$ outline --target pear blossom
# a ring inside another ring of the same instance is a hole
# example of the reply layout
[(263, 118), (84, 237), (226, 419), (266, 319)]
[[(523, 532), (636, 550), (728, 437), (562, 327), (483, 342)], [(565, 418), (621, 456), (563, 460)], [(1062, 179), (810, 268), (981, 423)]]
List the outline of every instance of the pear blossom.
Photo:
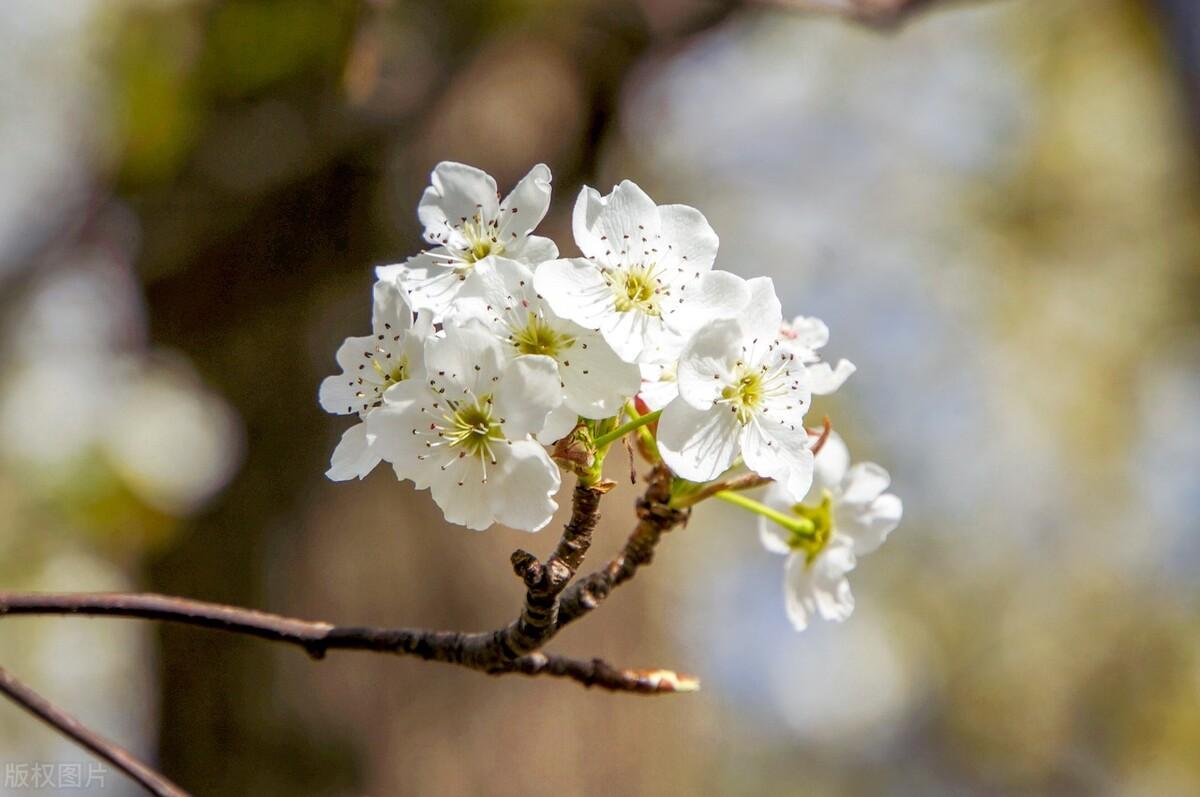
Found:
[(760, 537), (767, 550), (788, 556), (785, 577), (785, 593), (788, 617), (798, 630), (803, 630), (814, 616), (840, 622), (849, 617), (855, 605), (846, 574), (856, 567), (857, 558), (875, 551), (898, 525), (903, 513), (899, 497), (886, 492), (890, 480), (887, 471), (872, 462), (851, 465), (848, 449), (837, 433), (832, 433), (816, 457), (813, 485), (803, 501), (796, 504), (781, 485), (772, 484), (767, 489), (763, 502), (777, 511), (809, 519), (815, 528), (812, 535), (795, 533), (764, 517), (760, 518)]
[(826, 324), (818, 318), (802, 316), (797, 316), (789, 322), (784, 322), (780, 331), (780, 338), (784, 345), (794, 352), (799, 360), (805, 364), (809, 374), (809, 385), (813, 395), (825, 395), (835, 392), (856, 371), (856, 367), (847, 359), (839, 359), (835, 367), (820, 361), (818, 350), (829, 342), (829, 330)]
[(428, 313), (421, 313), (416, 322), (404, 294), (395, 284), (380, 280), (373, 289), (372, 335), (347, 338), (335, 356), (342, 373), (324, 378), (319, 391), (319, 401), (323, 409), (332, 414), (358, 415), (360, 422), (346, 430), (332, 456), (331, 466), (325, 475), (336, 481), (365, 477), (380, 461), (380, 455), (363, 421), (382, 404), (385, 391), (393, 385), (414, 377), (423, 378), (423, 340), (431, 334), (432, 326)]
[(678, 396), (665, 407), (658, 426), (658, 447), (665, 463), (680, 477), (697, 482), (712, 480), (734, 465), (740, 455), (749, 470), (779, 482), (794, 496), (803, 496), (812, 484), (812, 457), (803, 420), (811, 399), (806, 369), (777, 336), (783, 319), (772, 283), (767, 277), (744, 282), (743, 290), (760, 298), (755, 313), (712, 322), (692, 337), (680, 356), (677, 372)]
[(712, 270), (719, 239), (699, 210), (683, 205), (657, 205), (635, 183), (625, 180), (604, 197), (588, 186), (579, 194), (573, 213), (573, 236), (584, 257), (544, 263), (535, 273), (535, 288), (557, 315), (599, 332), (620, 357), (629, 362), (666, 362), (679, 352), (688, 335), (713, 317), (728, 317), (745, 302), (742, 283), (732, 274)]
[(400, 264), (379, 267), (376, 272), (379, 279), (398, 282), (409, 294), (413, 308), (429, 308), (439, 322), (461, 291), (468, 276), (475, 270), (489, 268), (494, 257), (500, 256), (532, 264), (556, 258), (559, 250), (552, 240), (531, 234), (548, 210), (551, 192), (551, 172), (545, 164), (538, 164), (520, 181), (508, 196), (500, 200), (495, 180), (483, 170), (446, 160), (436, 165), (419, 205), (418, 216), (424, 227), (424, 237), (433, 247)]
[(571, 431), (578, 416), (591, 419), (607, 418), (619, 413), (623, 403), (639, 391), (640, 376), (637, 366), (621, 360), (599, 333), (558, 316), (534, 290), (534, 271), (521, 264), (505, 258), (496, 258), (490, 273), (476, 275), (478, 299), (463, 300), (451, 322), (472, 316), (480, 319), (502, 343), (503, 350), (510, 357), (547, 356), (555, 362), (566, 412), (551, 412), (550, 428), (545, 436), (557, 439)]
[(531, 437), (544, 427), (547, 415), (560, 401), (557, 362), (545, 355), (507, 358), (494, 334), (476, 319), (446, 326), (444, 335), (427, 338), (424, 346), (425, 378), (400, 381), (385, 390), (384, 403), (367, 417), (367, 430), (382, 458), (391, 463), (398, 478), (412, 480), (419, 489), (428, 488), (448, 521), (481, 531), (496, 522), (534, 532), (547, 524), (558, 505), (553, 498), (560, 485), (560, 472), (543, 447)]

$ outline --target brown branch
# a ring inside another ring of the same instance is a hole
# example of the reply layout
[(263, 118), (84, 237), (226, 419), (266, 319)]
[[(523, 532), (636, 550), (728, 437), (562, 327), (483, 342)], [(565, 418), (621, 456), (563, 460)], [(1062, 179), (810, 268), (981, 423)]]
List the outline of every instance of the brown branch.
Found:
[(56, 706), (16, 678), (0, 666), (0, 691), (16, 704), (124, 773), (149, 792), (160, 797), (188, 797), (188, 793), (142, 762), (127, 750), (86, 727), (77, 719)]
[(672, 474), (664, 465), (658, 465), (650, 472), (647, 493), (636, 503), (639, 522), (619, 554), (607, 563), (605, 567), (582, 578), (565, 591), (560, 600), (558, 619), (558, 629), (590, 612), (602, 603), (615, 587), (632, 578), (640, 568), (652, 562), (655, 550), (663, 535), (686, 521), (690, 511), (670, 506)]
[(573, 492), (572, 515), (552, 556), (543, 564), (526, 551), (518, 550), (512, 554), (513, 569), (525, 582), (527, 589), (525, 603), (520, 617), (505, 630), (501, 639), (500, 657), (510, 660), (538, 649), (556, 633), (558, 626), (559, 596), (582, 564), (591, 543), (592, 535), (599, 518), (599, 501), (607, 488), (579, 480)]

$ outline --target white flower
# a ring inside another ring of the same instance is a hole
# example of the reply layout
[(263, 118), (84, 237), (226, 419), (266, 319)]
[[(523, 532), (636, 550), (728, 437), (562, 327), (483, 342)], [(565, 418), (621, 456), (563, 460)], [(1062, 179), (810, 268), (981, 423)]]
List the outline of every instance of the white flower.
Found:
[(674, 358), (688, 334), (715, 317), (730, 317), (744, 302), (743, 287), (732, 274), (711, 271), (718, 247), (718, 237), (698, 210), (684, 205), (657, 206), (635, 183), (624, 181), (605, 198), (588, 186), (581, 191), (573, 212), (574, 239), (585, 257), (551, 262), (539, 267), (535, 275), (535, 287), (557, 315), (599, 332), (621, 358), (629, 362), (663, 362)]
[[(415, 376), (423, 379), (423, 342), (431, 331), (431, 320), (426, 312), (416, 322), (402, 292), (395, 284), (380, 280), (373, 288), (372, 335), (347, 338), (335, 356), (342, 373), (324, 379), (319, 390), (319, 403), (328, 412), (335, 414), (357, 414), (362, 420), (382, 404), (384, 392), (393, 385)], [(378, 451), (369, 437), (365, 423), (357, 423), (344, 433), (332, 456), (331, 466), (326, 475), (336, 481), (365, 477), (381, 460)]]
[(639, 366), (642, 382), (639, 395), (646, 406), (651, 411), (663, 409), (674, 399), (678, 396), (677, 369), (677, 362), (666, 363), (643, 363)]
[(480, 169), (453, 162), (441, 162), (435, 168), (419, 205), (418, 216), (424, 227), (424, 238), (435, 246), (401, 264), (377, 268), (378, 279), (397, 281), (408, 292), (413, 308), (430, 308), (438, 322), (460, 292), (468, 275), (478, 268), (487, 268), (492, 257), (502, 256), (532, 265), (558, 257), (557, 247), (550, 239), (530, 234), (544, 217), (549, 206), (551, 191), (551, 172), (544, 164), (535, 165), (504, 200), (500, 201), (495, 180)]
[(780, 337), (784, 344), (794, 352), (799, 360), (805, 364), (809, 374), (809, 384), (811, 392), (815, 395), (825, 395), (835, 392), (857, 369), (851, 362), (845, 359), (840, 359), (834, 368), (821, 361), (817, 350), (826, 345), (829, 339), (829, 330), (824, 322), (814, 317), (797, 316), (790, 322), (784, 322), (781, 328)]
[(785, 591), (788, 616), (797, 630), (803, 630), (814, 615), (830, 620), (843, 621), (853, 612), (854, 600), (846, 576), (856, 566), (856, 558), (875, 551), (898, 525), (902, 515), (902, 503), (896, 495), (885, 492), (889, 484), (888, 472), (874, 463), (849, 464), (849, 452), (839, 436), (833, 432), (815, 459), (815, 474), (812, 488), (802, 503), (795, 503), (778, 484), (768, 486), (764, 501), (772, 509), (811, 520), (815, 530), (811, 536), (793, 533), (771, 520), (760, 518), (760, 537), (767, 550), (788, 556), (785, 579)]
[(444, 336), (426, 339), (424, 356), (427, 379), (401, 381), (386, 390), (384, 405), (367, 416), (368, 432), (384, 459), (391, 462), (399, 479), (411, 479), (419, 489), (428, 488), (449, 522), (483, 530), (497, 521), (518, 529), (536, 531), (548, 523), (558, 504), (552, 499), (560, 485), (560, 473), (543, 448), (529, 436), (543, 428), (547, 415), (558, 402), (559, 381), (555, 361), (545, 356), (506, 357), (494, 335), (478, 321), (446, 326)]
[(478, 317), (502, 343), (502, 348), (509, 357), (546, 356), (555, 362), (561, 387), (562, 401), (568, 411), (552, 413), (551, 430), (547, 430), (546, 437), (562, 437), (574, 427), (577, 415), (592, 419), (608, 418), (618, 414), (624, 402), (638, 392), (640, 377), (637, 366), (622, 361), (598, 333), (556, 315), (534, 290), (534, 272), (522, 264), (503, 258), (496, 258), (490, 273), (476, 275), (478, 299), (462, 300), (447, 323), (454, 323), (468, 317)]
[(739, 454), (749, 470), (782, 483), (795, 496), (803, 496), (811, 486), (812, 457), (803, 420), (810, 402), (806, 369), (776, 337), (782, 320), (779, 305), (770, 279), (761, 278), (747, 282), (744, 289), (759, 297), (752, 310), (740, 319), (725, 319), (712, 322), (692, 337), (681, 354), (677, 374), (679, 394), (665, 409), (658, 423), (658, 447), (666, 464), (680, 477), (699, 482), (715, 478), (735, 464)]

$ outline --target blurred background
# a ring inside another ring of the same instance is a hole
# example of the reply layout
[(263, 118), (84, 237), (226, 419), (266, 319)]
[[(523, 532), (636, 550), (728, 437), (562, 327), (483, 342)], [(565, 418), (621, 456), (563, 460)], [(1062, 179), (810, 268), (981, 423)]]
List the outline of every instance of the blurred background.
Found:
[[(322, 474), (346, 420), (323, 415), (315, 395), (342, 338), (368, 329), (372, 266), (401, 260), (420, 247), (415, 205), (435, 161), (458, 159), (489, 169), (505, 191), (537, 161), (553, 167), (557, 199), (542, 230), (571, 252), (569, 211), (579, 186), (634, 178), (658, 200), (699, 206), (722, 237), (719, 268), (774, 277), (787, 313), (820, 315), (834, 331), (828, 357), (850, 357), (860, 370), (836, 397), (819, 401), (858, 456), (887, 466), (907, 511), (892, 541), (851, 575), (859, 607), (849, 622), (793, 633), (783, 613), (781, 561), (760, 548), (753, 523), (730, 507), (706, 507), (662, 544), (656, 564), (552, 647), (633, 667), (675, 667), (703, 678), (699, 695), (647, 699), (349, 652), (312, 663), (299, 651), (214, 633), (119, 620), (9, 619), (0, 623), (1, 663), (97, 728), (150, 758), (181, 785), (202, 795), (580, 794), (861, 795), (1200, 795), (1200, 267), (1196, 155), (1200, 132), (1200, 6), (1187, 0), (924, 0), (917, 14), (886, 21), (897, 0), (577, 0), (375, 0), (8, 0), (0, 11), (0, 586), (12, 590), (148, 589), (345, 623), (484, 629), (507, 622), (521, 603), (506, 557), (518, 545), (546, 554), (556, 539), (497, 528), (483, 535), (444, 525), (432, 500), (380, 469), (362, 482), (331, 484)], [(0, 705), (0, 762), (80, 762), (88, 757), (8, 704)], [(593, 557), (614, 553), (632, 524), (631, 489), (610, 496)], [(137, 793), (110, 771), (103, 794)]]

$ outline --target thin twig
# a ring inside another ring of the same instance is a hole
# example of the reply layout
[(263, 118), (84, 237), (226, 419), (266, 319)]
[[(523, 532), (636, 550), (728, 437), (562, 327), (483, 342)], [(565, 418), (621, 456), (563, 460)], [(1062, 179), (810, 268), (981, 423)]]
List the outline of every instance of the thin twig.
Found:
[(16, 704), (124, 773), (149, 792), (160, 797), (188, 797), (188, 793), (142, 762), (126, 749), (84, 726), (78, 719), (59, 708), (13, 676), (10, 672), (0, 666), (0, 691)]

